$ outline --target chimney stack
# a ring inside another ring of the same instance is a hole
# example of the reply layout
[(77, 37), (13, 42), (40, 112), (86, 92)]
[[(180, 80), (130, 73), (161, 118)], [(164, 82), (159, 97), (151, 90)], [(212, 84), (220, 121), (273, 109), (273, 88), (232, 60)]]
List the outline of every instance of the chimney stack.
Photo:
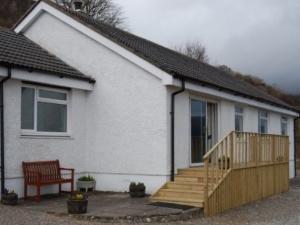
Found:
[(73, 3), (75, 12), (76, 11), (82, 11), (82, 8), (83, 4), (82, 0), (74, 0)]

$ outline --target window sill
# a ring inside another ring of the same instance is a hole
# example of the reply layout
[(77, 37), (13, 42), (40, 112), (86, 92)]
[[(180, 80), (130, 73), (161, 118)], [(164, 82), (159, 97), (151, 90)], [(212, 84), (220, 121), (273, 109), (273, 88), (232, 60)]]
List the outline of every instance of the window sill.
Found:
[(38, 139), (73, 139), (70, 133), (49, 133), (35, 132), (25, 131), (21, 131), (20, 136), (20, 138)]

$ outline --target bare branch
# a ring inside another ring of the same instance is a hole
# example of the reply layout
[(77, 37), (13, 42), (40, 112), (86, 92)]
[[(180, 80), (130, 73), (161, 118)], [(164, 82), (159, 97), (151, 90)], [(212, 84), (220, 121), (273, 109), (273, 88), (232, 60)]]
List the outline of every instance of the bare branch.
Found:
[(188, 42), (184, 45), (180, 46), (176, 46), (175, 45), (174, 50), (179, 52), (190, 57), (195, 59), (201, 62), (208, 63), (209, 61), (208, 55), (206, 53), (206, 48), (198, 41), (194, 41), (192, 42)]
[[(117, 5), (111, 0), (82, 0), (83, 4), (82, 11), (96, 20), (106, 24), (108, 24), (114, 27), (124, 28), (125, 24), (125, 17), (123, 16), (123, 12), (121, 7)], [(64, 6), (70, 9), (72, 9), (73, 0), (65, 0), (64, 2)]]

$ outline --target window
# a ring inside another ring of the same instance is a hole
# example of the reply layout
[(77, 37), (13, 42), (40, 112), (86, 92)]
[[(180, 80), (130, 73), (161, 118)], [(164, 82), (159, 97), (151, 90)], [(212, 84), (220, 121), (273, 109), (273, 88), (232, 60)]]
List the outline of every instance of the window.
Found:
[(235, 131), (243, 132), (243, 108), (238, 106), (236, 106), (235, 109)]
[(27, 86), (22, 87), (21, 106), (21, 129), (27, 131), (40, 132), (63, 133), (67, 133), (67, 122), (68, 100), (68, 92), (64, 90), (59, 90), (41, 87)]
[(288, 135), (288, 121), (286, 117), (281, 117), (281, 134), (284, 135)]
[(258, 132), (264, 134), (268, 133), (268, 113), (264, 111), (260, 111), (259, 113), (258, 128)]

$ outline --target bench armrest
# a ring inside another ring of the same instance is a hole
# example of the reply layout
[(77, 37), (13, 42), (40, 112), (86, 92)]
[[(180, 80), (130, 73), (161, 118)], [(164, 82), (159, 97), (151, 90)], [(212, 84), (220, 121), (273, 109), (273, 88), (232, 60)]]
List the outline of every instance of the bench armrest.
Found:
[(71, 171), (71, 179), (74, 180), (74, 173), (75, 169), (71, 168), (59, 168), (60, 170)]
[(74, 169), (72, 168), (60, 168), (60, 170), (74, 171)]

